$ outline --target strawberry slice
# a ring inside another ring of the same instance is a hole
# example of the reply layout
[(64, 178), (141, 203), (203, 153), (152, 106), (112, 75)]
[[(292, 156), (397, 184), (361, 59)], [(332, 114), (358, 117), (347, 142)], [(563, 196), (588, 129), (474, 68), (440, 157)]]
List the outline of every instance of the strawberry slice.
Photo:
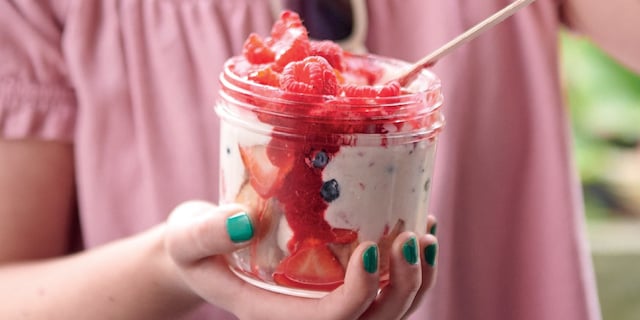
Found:
[(284, 253), (279, 248), (277, 242), (278, 234), (276, 228), (282, 214), (282, 210), (275, 199), (271, 197), (266, 203), (262, 211), (259, 213), (256, 234), (250, 246), (250, 252), (251, 258), (250, 260), (252, 272), (260, 278), (262, 270), (273, 270), (283, 258)]
[(245, 167), (249, 175), (249, 181), (257, 193), (265, 199), (271, 197), (281, 186), (285, 176), (291, 169), (293, 165), (293, 158), (289, 163), (283, 162), (282, 166), (275, 166), (269, 159), (266, 146), (262, 145), (255, 145), (257, 146), (247, 147), (239, 146), (240, 154)]
[(351, 255), (359, 243), (358, 239), (358, 235), (357, 231), (352, 230), (348, 229), (334, 228), (332, 231), (334, 235), (334, 239), (333, 242), (328, 244), (328, 247), (336, 257), (345, 270)]
[(257, 213), (257, 220), (255, 224), (256, 231), (250, 245), (250, 258), (251, 270), (257, 277), (261, 277), (261, 271), (266, 269), (271, 270), (277, 267), (283, 256), (283, 252), (278, 248), (277, 241), (277, 233), (275, 229), (279, 221), (282, 214), (282, 209), (274, 198), (265, 200), (256, 192), (251, 183), (245, 182), (238, 193), (235, 198), (235, 202), (244, 204), (251, 210)]
[(331, 290), (341, 285), (344, 279), (345, 271), (340, 262), (326, 245), (318, 240), (312, 239), (305, 241), (297, 251), (282, 261), (273, 275), (274, 281), (279, 284), (294, 287), (321, 290)]
[(335, 228), (332, 231), (335, 237), (333, 242), (337, 243), (342, 244), (350, 243), (356, 241), (358, 237), (358, 235), (357, 231), (349, 229)]
[(257, 213), (256, 234), (254, 239), (261, 239), (267, 234), (274, 223), (274, 212), (279, 213), (280, 211), (274, 199), (263, 199), (256, 191), (251, 183), (245, 182), (240, 189), (235, 198), (236, 203), (244, 204), (246, 206), (253, 212)]

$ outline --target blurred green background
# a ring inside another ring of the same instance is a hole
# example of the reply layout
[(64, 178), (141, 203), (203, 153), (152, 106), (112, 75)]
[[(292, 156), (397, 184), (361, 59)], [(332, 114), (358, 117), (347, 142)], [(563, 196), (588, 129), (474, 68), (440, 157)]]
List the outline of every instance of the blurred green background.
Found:
[(570, 109), (576, 160), (583, 186), (589, 239), (596, 273), (600, 301), (605, 320), (640, 319), (640, 229), (640, 76), (629, 71), (610, 58), (588, 40), (563, 31), (560, 35), (561, 55), (561, 67), (565, 97)]

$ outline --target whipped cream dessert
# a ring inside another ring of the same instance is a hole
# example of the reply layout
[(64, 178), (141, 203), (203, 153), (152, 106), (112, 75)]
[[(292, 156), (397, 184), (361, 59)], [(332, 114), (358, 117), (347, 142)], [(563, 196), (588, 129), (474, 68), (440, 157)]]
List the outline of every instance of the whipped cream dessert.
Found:
[(220, 203), (240, 202), (257, 213), (258, 221), (252, 221), (256, 229), (251, 244), (228, 257), (232, 271), (251, 283), (273, 291), (309, 297), (318, 297), (342, 284), (347, 263), (356, 245), (365, 240), (377, 241), (379, 248), (379, 269), (384, 279), (388, 272), (390, 243), (401, 231), (410, 230), (422, 235), (425, 231), (437, 137), (444, 124), (440, 109), (442, 101), (439, 79), (427, 70), (408, 88), (401, 88), (396, 82), (377, 84), (389, 71), (408, 66), (405, 62), (369, 55), (360, 56), (344, 52), (334, 42), (310, 40), (297, 14), (285, 10), (274, 25), (270, 36), (264, 38), (252, 33), (244, 44), (243, 55), (229, 59), (220, 78), (222, 88), (216, 110), (221, 119)]

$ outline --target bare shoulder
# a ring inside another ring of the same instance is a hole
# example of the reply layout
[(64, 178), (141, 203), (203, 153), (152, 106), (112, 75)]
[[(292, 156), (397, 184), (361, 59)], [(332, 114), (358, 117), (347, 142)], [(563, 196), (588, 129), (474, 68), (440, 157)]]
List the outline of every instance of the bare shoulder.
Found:
[(0, 263), (5, 262), (49, 257), (63, 254), (68, 251), (70, 226), (73, 217), (74, 199), (74, 170), (72, 145), (63, 143), (31, 140), (0, 140)]
[(605, 51), (635, 72), (640, 73), (640, 37), (637, 30), (640, 30), (640, 1), (634, 0), (616, 0), (612, 1), (590, 0), (563, 0), (563, 13), (569, 26), (590, 38)]

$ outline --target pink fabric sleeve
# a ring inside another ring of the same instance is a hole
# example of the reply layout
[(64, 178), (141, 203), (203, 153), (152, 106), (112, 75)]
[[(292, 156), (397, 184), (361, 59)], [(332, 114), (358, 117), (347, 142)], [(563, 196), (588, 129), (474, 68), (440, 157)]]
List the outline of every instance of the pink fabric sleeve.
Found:
[(60, 16), (62, 2), (36, 1), (1, 1), (0, 6), (0, 138), (10, 139), (31, 138), (71, 142), (73, 138), (76, 106), (74, 93), (68, 79), (62, 49), (62, 30)]

